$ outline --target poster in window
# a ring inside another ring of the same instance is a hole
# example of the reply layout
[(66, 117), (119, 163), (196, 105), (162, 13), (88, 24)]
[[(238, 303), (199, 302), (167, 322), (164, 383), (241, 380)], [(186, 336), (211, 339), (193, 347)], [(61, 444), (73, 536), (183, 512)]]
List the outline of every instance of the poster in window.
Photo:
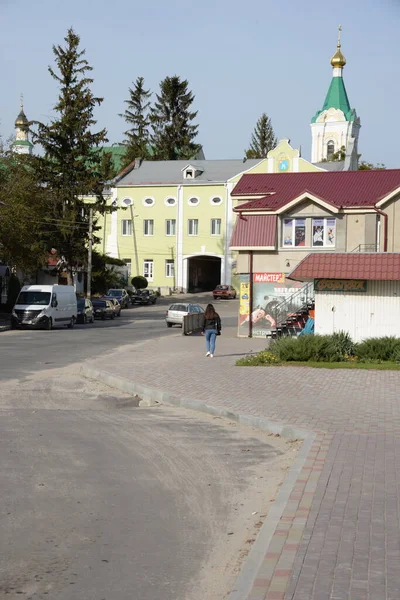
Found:
[(324, 245), (324, 220), (322, 219), (314, 219), (313, 221), (313, 225), (312, 234), (313, 238), (312, 242), (314, 247), (319, 247)]
[(326, 245), (329, 246), (335, 246), (336, 238), (336, 220), (334, 219), (327, 219), (326, 236)]
[(293, 246), (293, 219), (286, 219), (284, 220), (283, 231), (283, 246)]
[(296, 219), (295, 224), (295, 246), (298, 247), (304, 247), (305, 245), (306, 227), (306, 223), (305, 219)]

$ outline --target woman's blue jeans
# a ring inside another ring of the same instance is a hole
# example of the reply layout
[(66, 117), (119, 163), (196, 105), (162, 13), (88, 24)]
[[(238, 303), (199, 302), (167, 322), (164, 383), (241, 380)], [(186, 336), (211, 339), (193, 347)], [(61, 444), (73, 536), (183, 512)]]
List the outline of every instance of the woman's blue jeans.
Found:
[(212, 354), (214, 354), (217, 331), (214, 329), (208, 329), (210, 330), (205, 330), (206, 342), (206, 350)]

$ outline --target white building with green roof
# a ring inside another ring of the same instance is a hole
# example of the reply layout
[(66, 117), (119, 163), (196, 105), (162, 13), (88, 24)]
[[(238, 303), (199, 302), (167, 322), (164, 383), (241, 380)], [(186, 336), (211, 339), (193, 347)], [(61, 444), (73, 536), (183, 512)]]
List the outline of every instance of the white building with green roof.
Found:
[[(334, 166), (336, 161), (337, 170), (358, 170), (358, 141), (360, 126), (360, 120), (355, 111), (350, 104), (343, 78), (343, 69), (347, 61), (341, 51), (340, 33), (341, 29), (339, 27), (339, 36), (336, 51), (331, 60), (331, 64), (333, 68), (333, 76), (322, 109), (317, 111), (311, 121), (312, 143), (311, 162), (324, 167), (327, 161)], [(338, 156), (343, 152), (346, 158)]]
[(15, 129), (16, 133), (14, 143), (13, 141), (12, 148), (13, 152), (20, 154), (32, 154), (33, 146), (29, 139), (29, 122), (24, 112), (23, 103), (21, 99), (21, 106), (20, 111), (16, 119), (15, 124)]

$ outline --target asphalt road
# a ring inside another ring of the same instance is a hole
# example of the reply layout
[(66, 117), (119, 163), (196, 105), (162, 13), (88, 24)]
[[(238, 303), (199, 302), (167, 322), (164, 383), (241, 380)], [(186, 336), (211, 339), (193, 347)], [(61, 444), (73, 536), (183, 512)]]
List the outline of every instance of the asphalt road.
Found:
[[(157, 306), (129, 309), (116, 321), (52, 331), (8, 331), (0, 334), (1, 383), (0, 388), (0, 532), (0, 600), (67, 600), (185, 600), (222, 599), (233, 583), (246, 540), (256, 535), (256, 524), (275, 489), (287, 457), (284, 443), (222, 420), (166, 407), (147, 409), (137, 407), (138, 400), (79, 376), (79, 362), (120, 346), (163, 335), (182, 335), (179, 329), (167, 329), (163, 320), (167, 300)], [(225, 325), (236, 321), (237, 302), (220, 302), (218, 308)], [(273, 463), (278, 474), (272, 475), (272, 489), (266, 492), (266, 473)], [(199, 298), (204, 305), (209, 299)]]
[[(164, 319), (166, 310), (173, 300), (163, 298), (153, 306), (136, 306), (123, 310), (119, 319), (103, 321), (96, 320), (94, 324), (78, 325), (72, 330), (65, 328), (49, 331), (37, 330), (9, 331), (0, 333), (0, 380), (12, 378), (20, 378), (38, 370), (65, 366), (110, 352), (117, 347), (167, 335), (178, 335), (182, 333), (179, 327), (167, 328)], [(237, 322), (238, 300), (225, 300), (214, 302), (221, 315), (223, 326), (233, 326)], [(197, 302), (204, 306), (209, 302), (213, 302), (211, 294), (200, 294), (189, 298), (185, 295), (181, 300)]]

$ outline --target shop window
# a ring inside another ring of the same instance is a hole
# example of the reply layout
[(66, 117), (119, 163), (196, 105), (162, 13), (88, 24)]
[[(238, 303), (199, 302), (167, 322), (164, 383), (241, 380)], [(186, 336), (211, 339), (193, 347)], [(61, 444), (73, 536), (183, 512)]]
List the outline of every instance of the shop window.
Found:
[(283, 247), (304, 247), (306, 244), (306, 219), (297, 219), (292, 218), (292, 219), (283, 219), (282, 242)]
[(336, 244), (336, 220), (328, 218), (323, 218), (319, 219), (312, 219), (312, 247), (334, 247)]

